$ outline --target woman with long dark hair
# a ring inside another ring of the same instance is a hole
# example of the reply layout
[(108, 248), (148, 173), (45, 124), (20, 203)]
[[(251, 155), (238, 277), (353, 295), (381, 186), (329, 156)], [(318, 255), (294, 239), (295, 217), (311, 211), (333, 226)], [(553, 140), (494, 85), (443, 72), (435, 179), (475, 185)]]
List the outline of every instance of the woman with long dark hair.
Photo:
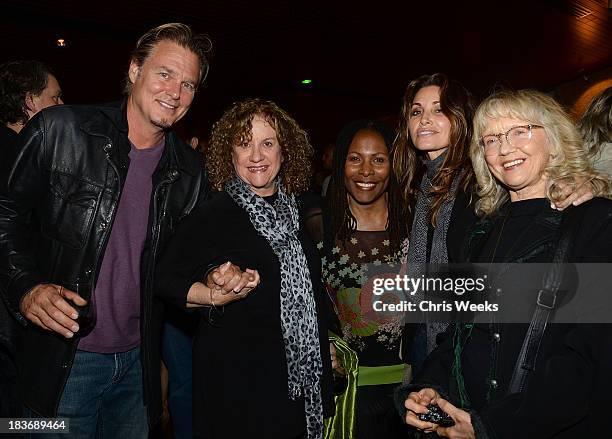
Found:
[[(474, 176), (469, 157), (469, 146), (472, 134), (473, 99), (470, 93), (458, 82), (441, 73), (422, 76), (410, 82), (405, 91), (393, 156), (393, 167), (399, 183), (403, 190), (403, 199), (406, 204), (413, 206), (411, 231), (407, 262), (409, 274), (416, 277), (422, 274), (426, 264), (444, 264), (453, 259), (453, 253), (458, 251), (464, 230), (476, 220), (471, 202)], [(419, 327), (408, 349), (407, 360), (415, 371), (419, 369), (427, 354), (435, 348), (437, 335), (447, 329), (444, 323), (429, 322)]]
[[(365, 288), (368, 275), (367, 266), (386, 271), (397, 271), (406, 253), (407, 237), (406, 211), (398, 184), (392, 171), (392, 149), (394, 134), (390, 128), (380, 122), (369, 120), (358, 120), (347, 125), (339, 134), (334, 155), (330, 186), (322, 215), (310, 216), (309, 224), (322, 255), (322, 276), (335, 306), (339, 322), (338, 335), (357, 355), (358, 367), (351, 370), (348, 361), (337, 363), (336, 369), (345, 368), (345, 372), (356, 376), (356, 390), (349, 385), (347, 392), (354, 392), (354, 405), (347, 416), (354, 421), (354, 429), (344, 426), (341, 433), (337, 424), (329, 437), (343, 437), (370, 438), (374, 437), (395, 438), (405, 435), (404, 427), (394, 411), (391, 395), (395, 386), (402, 381), (407, 366), (400, 358), (400, 342), (403, 331), (401, 315), (377, 310), (373, 305), (372, 289)], [(341, 407), (345, 409), (350, 398), (345, 395)], [(383, 301), (394, 300), (390, 297), (380, 297)]]

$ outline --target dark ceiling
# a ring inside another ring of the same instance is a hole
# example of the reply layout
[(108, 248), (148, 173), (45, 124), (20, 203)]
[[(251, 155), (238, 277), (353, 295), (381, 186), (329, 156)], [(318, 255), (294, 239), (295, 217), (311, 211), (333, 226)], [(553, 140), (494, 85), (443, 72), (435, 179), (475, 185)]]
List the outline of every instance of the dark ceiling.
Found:
[[(215, 58), (206, 88), (200, 92), (186, 125), (206, 136), (212, 123), (232, 101), (249, 95), (272, 98), (294, 115), (311, 134), (318, 145), (331, 139), (346, 121), (359, 117), (394, 117), (398, 112), (403, 89), (410, 79), (422, 74), (444, 71), (458, 79), (478, 95), (483, 95), (497, 85), (538, 88), (546, 91), (579, 76), (612, 66), (612, 12), (606, 0), (424, 1), (401, 0), (339, 1), (233, 1), (229, 0), (185, 1), (46, 1), (3, 1), (0, 31), (0, 61), (17, 58), (40, 58), (50, 63), (57, 72), (68, 102), (75, 103), (111, 100), (120, 97), (121, 83), (130, 51), (138, 36), (147, 29), (163, 22), (182, 21), (211, 36), (215, 45)], [(57, 38), (66, 39), (66, 47), (59, 48), (54, 45)], [(301, 85), (301, 79), (312, 79), (310, 86)]]

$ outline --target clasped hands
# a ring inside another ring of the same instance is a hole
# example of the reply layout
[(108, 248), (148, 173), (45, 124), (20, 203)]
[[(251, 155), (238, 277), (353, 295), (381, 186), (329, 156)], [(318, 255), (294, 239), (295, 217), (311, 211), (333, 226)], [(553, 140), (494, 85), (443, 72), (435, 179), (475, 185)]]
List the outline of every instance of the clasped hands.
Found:
[[(453, 439), (475, 439), (475, 433), (471, 421), (471, 417), (469, 413), (455, 406), (441, 397), (436, 391), (430, 388), (425, 388), (417, 392), (410, 393), (404, 403), (407, 410), (405, 420), (407, 424), (415, 427), (421, 431), (428, 433), (434, 432), (441, 437), (447, 437)], [(454, 426), (445, 428), (433, 423), (422, 421), (418, 418), (418, 414), (424, 414), (428, 412), (427, 405), (434, 404), (449, 415), (455, 422)]]
[(217, 306), (224, 305), (247, 296), (260, 282), (260, 278), (259, 274), (256, 270), (248, 269), (243, 271), (237, 266), (228, 261), (209, 272), (204, 282), (198, 282), (194, 283), (189, 291), (187, 299), (187, 307), (206, 306)]

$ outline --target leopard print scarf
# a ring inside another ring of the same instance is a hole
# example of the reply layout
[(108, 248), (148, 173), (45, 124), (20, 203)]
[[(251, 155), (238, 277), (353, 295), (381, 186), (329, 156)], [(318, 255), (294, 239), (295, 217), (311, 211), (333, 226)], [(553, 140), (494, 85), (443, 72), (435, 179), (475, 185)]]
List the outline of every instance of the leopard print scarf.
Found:
[(281, 283), (280, 290), (280, 313), (287, 365), (289, 398), (293, 400), (303, 395), (305, 402), (305, 412), (308, 439), (317, 439), (322, 437), (323, 422), (320, 380), (322, 373), (322, 365), (316, 311), (312, 285), (307, 260), (297, 236), (299, 228), (299, 220), (297, 204), (293, 196), (287, 195), (279, 183), (277, 199), (271, 204), (251, 191), (249, 187), (239, 177), (225, 184), (225, 190), (236, 203), (248, 213), (251, 222), (257, 232), (267, 240), (280, 262)]

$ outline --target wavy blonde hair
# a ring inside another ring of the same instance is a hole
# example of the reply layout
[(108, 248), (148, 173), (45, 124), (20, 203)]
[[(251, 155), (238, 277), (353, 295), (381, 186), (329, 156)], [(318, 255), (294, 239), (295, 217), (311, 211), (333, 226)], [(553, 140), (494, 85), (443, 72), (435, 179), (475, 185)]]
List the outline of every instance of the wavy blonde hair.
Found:
[(552, 147), (550, 160), (544, 171), (548, 178), (546, 197), (555, 203), (565, 198), (559, 183), (576, 187), (581, 183), (590, 181), (595, 196), (611, 197), (610, 181), (593, 170), (585, 151), (582, 137), (566, 111), (551, 97), (541, 92), (533, 90), (500, 91), (485, 99), (477, 108), (474, 119), (474, 135), (469, 149), (478, 185), (477, 194), (479, 198), (475, 206), (478, 216), (494, 214), (509, 198), (508, 190), (492, 175), (486, 162), (481, 141), (488, 120), (506, 117), (523, 120), (527, 123), (543, 126), (547, 137)]
[(235, 177), (236, 173), (233, 165), (232, 154), (234, 146), (250, 140), (252, 135), (252, 121), (255, 116), (261, 116), (275, 129), (280, 146), (283, 159), (279, 175), (284, 188), (288, 194), (304, 192), (308, 189), (312, 172), (312, 159), (315, 152), (309, 141), (307, 133), (299, 126), (295, 120), (273, 102), (256, 98), (241, 101), (233, 104), (214, 125), (206, 158), (206, 166), (211, 184), (215, 189), (221, 191), (226, 183)]

